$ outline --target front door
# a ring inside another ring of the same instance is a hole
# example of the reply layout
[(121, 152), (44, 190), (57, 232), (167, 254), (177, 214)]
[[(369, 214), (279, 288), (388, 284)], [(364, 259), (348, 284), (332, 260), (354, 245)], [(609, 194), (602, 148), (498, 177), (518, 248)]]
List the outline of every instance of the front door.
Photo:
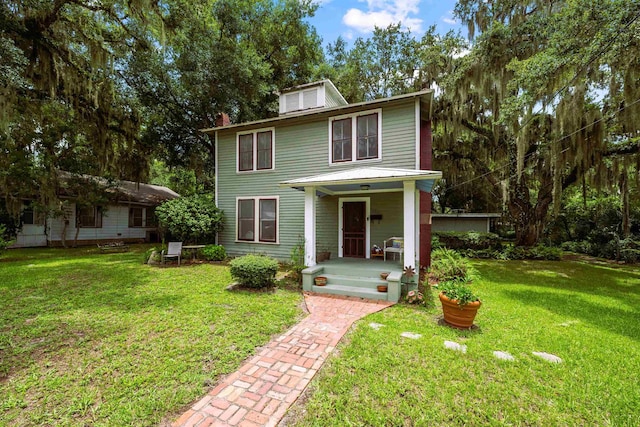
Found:
[(343, 207), (343, 257), (365, 258), (366, 254), (366, 206), (365, 202), (344, 202)]

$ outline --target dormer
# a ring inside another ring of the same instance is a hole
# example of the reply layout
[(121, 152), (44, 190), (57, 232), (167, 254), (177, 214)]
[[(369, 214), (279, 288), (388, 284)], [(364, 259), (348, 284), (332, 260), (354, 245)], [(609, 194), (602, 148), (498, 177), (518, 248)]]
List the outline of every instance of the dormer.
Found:
[(315, 109), (335, 107), (348, 104), (348, 103), (329, 79), (301, 85), (285, 89), (279, 94), (279, 115), (285, 115)]

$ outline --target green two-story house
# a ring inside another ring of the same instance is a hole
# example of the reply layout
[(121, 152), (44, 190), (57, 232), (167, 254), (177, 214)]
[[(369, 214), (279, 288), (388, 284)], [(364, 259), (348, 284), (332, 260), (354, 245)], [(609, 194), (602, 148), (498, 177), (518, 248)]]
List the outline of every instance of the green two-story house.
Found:
[[(348, 104), (329, 79), (284, 90), (280, 94), (280, 116), (272, 118), (239, 124), (224, 122), (213, 128), (202, 130), (215, 137), (216, 181), (215, 203), (224, 211), (225, 223), (219, 241), (231, 256), (252, 253), (263, 253), (287, 261), (294, 246), (302, 244), (305, 249), (305, 263), (311, 272), (323, 272), (317, 265), (317, 253), (330, 251), (334, 260), (381, 258), (377, 266), (391, 270), (391, 263), (384, 265), (386, 257), (400, 259), (402, 266), (416, 267), (429, 264), (431, 189), (434, 182), (442, 173), (431, 170), (431, 109), (433, 92), (429, 90), (353, 104)], [(385, 240), (389, 254), (384, 253)]]

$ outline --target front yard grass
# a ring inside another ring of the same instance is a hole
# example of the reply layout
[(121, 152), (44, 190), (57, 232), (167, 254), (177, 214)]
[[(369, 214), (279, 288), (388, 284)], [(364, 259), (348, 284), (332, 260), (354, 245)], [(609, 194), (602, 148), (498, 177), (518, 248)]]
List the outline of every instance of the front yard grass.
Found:
[[(484, 301), (476, 319), (477, 330), (459, 331), (438, 324), (441, 311), (438, 300), (436, 309), (427, 310), (405, 305), (397, 305), (363, 319), (339, 347), (337, 357), (331, 357), (301, 400), (291, 409), (283, 424), (291, 426), (482, 426), (491, 425), (572, 426), (587, 425), (639, 426), (640, 419), (640, 269), (566, 262), (526, 262), (476, 261), (475, 265), (483, 278), (472, 286)], [(564, 359), (562, 364), (553, 364), (533, 356), (532, 351), (552, 353)], [(467, 346), (467, 354), (445, 349), (444, 340), (454, 341)], [(509, 352), (517, 359), (511, 362), (496, 359), (492, 352), (497, 350)], [(421, 337), (415, 340), (401, 337), (402, 332), (419, 333)], [(385, 325), (377, 330), (368, 325), (372, 322)]]
[(97, 248), (68, 250), (38, 249), (7, 251), (0, 260), (0, 426), (152, 426), (176, 417), (192, 402), (205, 394), (221, 375), (235, 371), (243, 360), (272, 337), (294, 324), (302, 314), (300, 293), (279, 289), (273, 293), (224, 291), (231, 279), (226, 266), (206, 264), (176, 268), (153, 268), (141, 264), (142, 253), (147, 247), (140, 246), (127, 253), (99, 254)]

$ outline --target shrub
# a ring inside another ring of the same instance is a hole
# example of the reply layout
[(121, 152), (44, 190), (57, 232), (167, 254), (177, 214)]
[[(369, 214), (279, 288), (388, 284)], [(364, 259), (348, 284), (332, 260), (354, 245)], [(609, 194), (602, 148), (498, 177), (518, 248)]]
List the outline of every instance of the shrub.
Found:
[(201, 242), (213, 241), (217, 233), (222, 231), (223, 216), (222, 211), (217, 208), (211, 196), (207, 195), (193, 195), (195, 196), (182, 197), (165, 202), (156, 208), (156, 215), (158, 219), (161, 230), (168, 233), (175, 238), (182, 241)]
[(501, 246), (501, 240), (499, 236), (493, 233), (479, 232), (469, 231), (471, 232), (440, 232), (434, 233), (434, 237), (436, 237), (440, 246), (450, 249), (472, 249), (476, 250), (489, 249), (499, 249)]
[(529, 249), (530, 257), (531, 259), (542, 260), (560, 260), (562, 255), (562, 250), (559, 248), (542, 245), (539, 245)]
[(218, 245), (207, 245), (206, 247), (201, 249), (200, 252), (201, 256), (210, 261), (222, 261), (226, 259), (226, 251), (224, 246)]
[(426, 302), (423, 294), (420, 292), (416, 290), (412, 290), (407, 293), (406, 300), (407, 303), (412, 304), (423, 306), (425, 306)]
[(442, 281), (446, 281), (460, 278), (465, 279), (469, 278), (472, 272), (472, 268), (468, 260), (456, 251), (448, 249), (439, 249), (432, 252), (432, 261), (430, 270), (430, 274), (435, 280)]
[(6, 249), (6, 248), (14, 242), (10, 239), (7, 232), (7, 229), (4, 224), (0, 224), (0, 253)]
[(290, 256), (291, 256), (291, 271), (293, 278), (299, 283), (297, 284), (302, 284), (302, 271), (305, 267), (305, 240), (303, 236), (299, 236), (296, 244), (291, 250)]
[(262, 288), (273, 285), (275, 281), (275, 276), (278, 269), (278, 262), (274, 259), (260, 255), (254, 255), (250, 254), (232, 260), (230, 264), (230, 271), (233, 278), (243, 285), (252, 288)]

